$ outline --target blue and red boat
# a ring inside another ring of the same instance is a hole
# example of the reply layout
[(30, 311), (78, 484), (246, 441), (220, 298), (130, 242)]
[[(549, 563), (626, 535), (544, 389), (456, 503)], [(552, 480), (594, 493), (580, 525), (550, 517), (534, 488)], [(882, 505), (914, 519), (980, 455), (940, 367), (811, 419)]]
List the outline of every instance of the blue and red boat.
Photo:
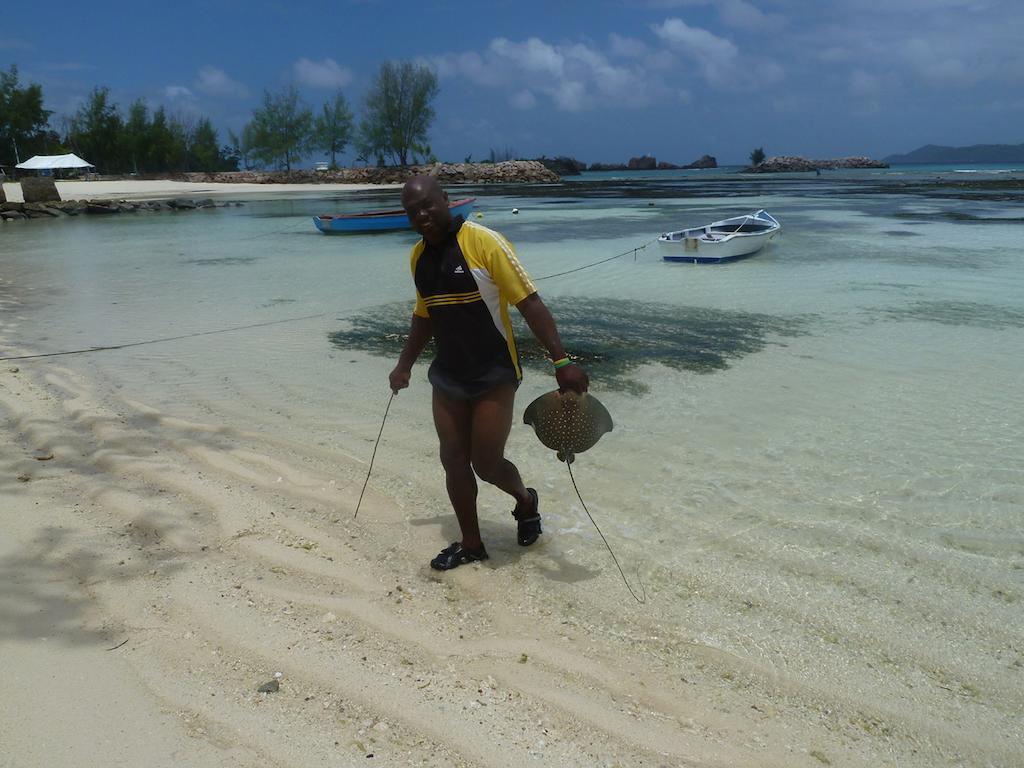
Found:
[[(324, 234), (342, 234), (384, 232), (412, 229), (404, 209), (393, 210), (373, 211), (358, 213), (330, 215), (326, 214), (314, 217), (315, 226)], [(475, 202), (474, 197), (449, 202), (449, 209), (452, 215), (468, 216)]]

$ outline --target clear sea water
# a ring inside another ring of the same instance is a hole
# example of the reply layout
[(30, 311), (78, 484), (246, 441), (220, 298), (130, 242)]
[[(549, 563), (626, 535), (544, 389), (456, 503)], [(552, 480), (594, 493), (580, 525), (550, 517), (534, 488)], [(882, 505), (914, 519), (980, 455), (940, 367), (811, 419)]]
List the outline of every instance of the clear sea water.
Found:
[[(588, 174), (558, 185), (462, 188), (477, 197), (480, 221), (510, 238), (557, 318), (567, 348), (584, 357), (595, 393), (615, 418), (615, 429), (573, 465), (580, 491), (631, 576), (639, 566), (662, 637), (714, 647), (790, 683), (804, 701), (842, 701), (850, 712), (884, 704), (890, 735), (913, 765), (909, 744), (954, 765), (1002, 764), (1024, 741), (1024, 262), (1024, 193), (1012, 168), (906, 168), (755, 179), (705, 172), (653, 175)], [(387, 378), (411, 312), (410, 233), (325, 238), (312, 225), (313, 214), (395, 206), (396, 190), (247, 200), (237, 208), (24, 222), (0, 227), (2, 353), (51, 352), (266, 325), (110, 351), (19, 364), (40, 376), (53, 365), (91, 382), (93, 395), (126, 417), (155, 412), (189, 423), (242, 430), (278, 441), (285, 465), (324, 460), (336, 467), (339, 483), (359, 489), (388, 397)], [(630, 599), (569, 483), (566, 468), (517, 422), (508, 452), (543, 499), (548, 538), (532, 574), (552, 589), (606, 612), (622, 610)], [(392, 407), (371, 480), (372, 491), (392, 498), (415, 518), (448, 514), (430, 415), (425, 363)], [(763, 253), (728, 266), (665, 264), (649, 241), (659, 233), (759, 209), (779, 217), (784, 231)], [(505, 533), (508, 502), (499, 492), (481, 490), (485, 535)], [(518, 409), (554, 385), (546, 366), (528, 361)], [(416, 542), (428, 558), (446, 538), (433, 526)]]

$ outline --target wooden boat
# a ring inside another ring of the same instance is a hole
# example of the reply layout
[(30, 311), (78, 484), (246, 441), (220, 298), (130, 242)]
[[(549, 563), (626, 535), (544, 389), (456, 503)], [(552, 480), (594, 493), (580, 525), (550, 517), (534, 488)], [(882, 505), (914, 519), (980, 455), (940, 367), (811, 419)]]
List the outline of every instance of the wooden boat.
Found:
[(781, 228), (779, 221), (762, 209), (754, 213), (730, 218), (699, 227), (662, 234), (658, 239), (665, 261), (696, 263), (720, 263), (747, 257), (757, 252), (773, 239)]
[[(397, 209), (347, 214), (330, 215), (326, 214), (314, 217), (315, 226), (325, 234), (364, 233), (398, 231), (412, 228), (404, 209)], [(475, 202), (475, 197), (448, 202), (452, 216), (461, 215), (467, 217)]]

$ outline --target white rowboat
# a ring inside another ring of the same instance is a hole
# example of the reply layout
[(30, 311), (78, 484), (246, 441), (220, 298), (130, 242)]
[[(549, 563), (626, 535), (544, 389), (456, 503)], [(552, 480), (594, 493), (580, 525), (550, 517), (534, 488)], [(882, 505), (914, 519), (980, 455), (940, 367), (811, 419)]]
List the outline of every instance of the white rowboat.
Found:
[(782, 229), (779, 221), (762, 209), (754, 213), (730, 218), (703, 226), (662, 234), (658, 239), (665, 261), (696, 263), (721, 263), (750, 256), (762, 249)]

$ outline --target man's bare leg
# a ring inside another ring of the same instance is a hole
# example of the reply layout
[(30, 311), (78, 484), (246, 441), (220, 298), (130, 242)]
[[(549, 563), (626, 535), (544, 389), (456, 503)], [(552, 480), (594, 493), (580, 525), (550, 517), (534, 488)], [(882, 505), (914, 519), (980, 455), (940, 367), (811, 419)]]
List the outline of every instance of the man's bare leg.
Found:
[(533, 497), (529, 494), (515, 465), (504, 457), (504, 451), (510, 431), (514, 410), (515, 387), (511, 384), (497, 387), (472, 402), (471, 436), (470, 441), (472, 467), (480, 478), (506, 492), (516, 500), (516, 517), (532, 515), (534, 511)]
[(463, 548), (477, 550), (482, 544), (476, 505), (477, 493), (477, 484), (470, 460), (472, 409), (472, 402), (447, 399), (435, 389), (433, 395), (433, 415), (440, 446), (440, 459), (445, 472), (447, 491), (460, 526)]

